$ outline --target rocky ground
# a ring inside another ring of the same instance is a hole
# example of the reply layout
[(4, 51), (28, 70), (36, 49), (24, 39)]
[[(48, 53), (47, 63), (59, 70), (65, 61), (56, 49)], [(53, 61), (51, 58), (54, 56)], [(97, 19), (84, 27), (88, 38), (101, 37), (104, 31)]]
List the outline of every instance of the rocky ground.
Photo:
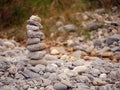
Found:
[[(56, 47), (51, 47), (44, 50), (46, 52), (44, 56), (43, 60), (39, 60), (32, 62), (31, 63), (28, 57), (27, 58), (28, 50), (24, 47), (19, 47), (19, 44), (13, 40), (1, 39), (0, 40), (0, 90), (120, 90), (120, 13), (119, 9), (116, 8), (118, 7), (114, 7), (109, 15), (104, 9), (98, 9), (93, 12), (84, 12), (83, 15), (83, 28), (87, 30), (91, 31), (91, 35), (90, 40), (85, 40), (84, 36), (78, 37), (73, 36), (73, 32), (71, 35), (69, 39), (63, 42), (59, 40), (55, 42)], [(63, 31), (65, 30), (72, 31), (76, 28), (74, 24), (63, 25), (61, 26), (62, 22), (56, 22), (57, 27), (58, 25), (58, 30)]]

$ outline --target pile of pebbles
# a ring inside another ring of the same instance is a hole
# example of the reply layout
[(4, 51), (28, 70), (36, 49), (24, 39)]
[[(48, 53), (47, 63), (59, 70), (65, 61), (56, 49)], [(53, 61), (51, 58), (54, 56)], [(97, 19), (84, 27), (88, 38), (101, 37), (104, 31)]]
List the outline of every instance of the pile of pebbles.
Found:
[(29, 20), (27, 22), (27, 38), (28, 36), (27, 44), (27, 48), (29, 52), (28, 53), (28, 58), (32, 61), (30, 62), (34, 61), (33, 62), (37, 60), (43, 60), (41, 59), (45, 56), (46, 52), (45, 50), (44, 50), (46, 46), (45, 43), (42, 43), (42, 40), (45, 38), (44, 33), (43, 33), (40, 31), (38, 31), (44, 27), (40, 24), (41, 20), (38, 16), (33, 16), (35, 15), (31, 16)]
[(35, 65), (34, 66), (24, 60), (21, 59), (21, 61), (14, 62), (3, 59), (4, 60), (0, 60), (0, 90), (120, 90), (120, 63), (115, 63), (113, 64), (109, 62), (101, 60), (89, 61), (83, 61), (85, 60), (70, 62), (65, 62), (61, 60), (57, 60), (56, 63), (53, 63), (46, 65), (39, 64)]
[[(27, 30), (27, 34), (28, 38), (27, 45), (28, 43), (27, 49), (24, 47), (19, 47), (18, 43), (12, 40), (6, 40), (0, 39), (0, 90), (120, 90), (120, 62), (114, 63), (108, 61), (103, 59), (104, 58), (95, 58), (95, 60), (86, 61), (80, 57), (80, 53), (86, 52), (87, 54), (86, 56), (90, 54), (92, 50), (93, 51), (96, 50), (100, 51), (103, 46), (93, 48), (93, 47), (89, 46), (94, 44), (93, 43), (79, 44), (77, 44), (76, 49), (79, 45), (79, 47), (75, 52), (79, 58), (78, 60), (65, 62), (61, 59), (57, 57), (59, 55), (51, 55), (45, 50), (46, 46), (45, 44), (41, 42), (44, 38), (44, 34), (38, 29), (42, 29), (42, 25), (40, 24), (41, 20), (38, 16), (31, 16), (29, 20), (28, 19)], [(41, 63), (41, 62), (45, 61), (43, 60), (50, 61), (46, 64)], [(107, 38), (104, 39), (107, 40)], [(99, 45), (99, 43), (96, 44)]]
[[(115, 11), (112, 11), (108, 14), (105, 9), (101, 8), (103, 9), (98, 9), (93, 12), (85, 11), (87, 12), (82, 13), (83, 17), (82, 25), (83, 29), (87, 32), (85, 33), (89, 33), (89, 35), (87, 34), (85, 35), (90, 38), (86, 42), (85, 36), (75, 37), (72, 37), (72, 35), (70, 36), (73, 38), (68, 39), (65, 43), (67, 44), (67, 50), (69, 51), (74, 51), (73, 56), (74, 56), (78, 59), (93, 60), (100, 59), (107, 60), (115, 62), (120, 62), (120, 9), (118, 8), (117, 7)], [(71, 49), (72, 47), (72, 50)]]

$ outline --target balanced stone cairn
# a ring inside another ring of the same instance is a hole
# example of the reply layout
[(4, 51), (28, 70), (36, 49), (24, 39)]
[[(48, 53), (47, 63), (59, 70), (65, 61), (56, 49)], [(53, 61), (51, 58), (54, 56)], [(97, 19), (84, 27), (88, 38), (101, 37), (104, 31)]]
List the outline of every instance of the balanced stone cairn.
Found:
[(46, 52), (45, 50), (44, 50), (46, 46), (45, 43), (40, 42), (45, 38), (44, 33), (40, 31), (43, 27), (40, 22), (41, 22), (41, 21), (40, 17), (33, 15), (32, 15), (27, 22), (27, 27), (26, 25), (27, 31), (27, 38), (28, 36), (27, 44), (27, 48), (29, 52), (28, 51), (28, 55), (27, 55), (31, 62), (34, 62), (38, 63), (38, 61), (36, 62), (36, 60), (41, 60), (43, 60), (41, 59), (45, 56)]

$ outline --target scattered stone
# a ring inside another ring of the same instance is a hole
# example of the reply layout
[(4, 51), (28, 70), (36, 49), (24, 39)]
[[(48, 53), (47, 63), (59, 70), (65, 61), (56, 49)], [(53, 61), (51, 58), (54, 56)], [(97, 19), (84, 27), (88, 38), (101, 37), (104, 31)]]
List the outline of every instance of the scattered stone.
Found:
[(74, 68), (73, 71), (77, 72), (78, 73), (83, 73), (87, 70), (87, 66), (78, 66)]
[(13, 43), (9, 41), (6, 41), (2, 44), (5, 45), (7, 48), (14, 49), (15, 47), (14, 43)]
[(101, 9), (97, 9), (96, 8), (95, 13), (101, 14), (105, 14), (105, 9), (103, 8), (99, 8)]
[(103, 80), (104, 80), (108, 77), (107, 76), (104, 72), (103, 74), (100, 74), (99, 78)]
[(53, 48), (50, 52), (51, 55), (57, 55), (61, 53), (57, 50), (55, 48), (54, 50)]
[(95, 85), (101, 86), (102, 85), (106, 85), (108, 83), (104, 81), (102, 81), (102, 80), (98, 78), (94, 78), (93, 83)]
[(37, 52), (29, 52), (28, 54), (28, 58), (32, 59), (33, 60), (37, 60), (41, 59), (45, 56), (46, 52), (47, 51), (39, 51)]
[(73, 24), (69, 24), (67, 25), (61, 26), (57, 29), (60, 31), (65, 31), (66, 30), (68, 32), (72, 32), (76, 30), (76, 26)]
[(74, 52), (73, 56), (78, 59), (82, 58), (81, 57), (82, 52), (79, 50), (78, 50)]
[(87, 30), (91, 30), (89, 31), (93, 30), (97, 30), (97, 29), (102, 27), (102, 23), (92, 22), (90, 22), (85, 25), (83, 25), (84, 29)]
[(61, 83), (57, 83), (52, 87), (56, 90), (68, 90), (66, 85), (65, 85)]
[(37, 73), (33, 72), (32, 71), (25, 68), (24, 71), (25, 74), (29, 77), (33, 79), (34, 78), (39, 78), (41, 76)]
[(40, 42), (40, 39), (38, 38), (28, 38), (27, 44), (29, 45), (36, 44)]

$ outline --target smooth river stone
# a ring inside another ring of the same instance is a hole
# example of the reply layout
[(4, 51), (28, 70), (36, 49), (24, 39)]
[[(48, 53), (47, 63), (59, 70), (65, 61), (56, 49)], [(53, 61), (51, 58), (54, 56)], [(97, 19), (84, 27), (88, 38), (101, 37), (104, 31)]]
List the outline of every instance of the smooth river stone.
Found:
[(37, 51), (39, 51), (45, 49), (46, 45), (45, 43), (37, 43), (39, 44), (29, 45), (28, 44), (27, 49), (32, 52)]
[(27, 33), (28, 38), (37, 38), (44, 39), (45, 37), (43, 32), (37, 31), (28, 30)]
[(33, 60), (37, 60), (41, 59), (45, 56), (46, 52), (47, 51), (38, 51), (36, 52), (29, 52), (28, 54), (28, 58), (32, 59)]
[(29, 25), (26, 26), (27, 30), (32, 30), (35, 31), (33, 30), (38, 31), (40, 29), (39, 26)]
[(37, 26), (41, 29), (44, 27), (38, 22), (32, 20), (28, 20), (27, 23), (27, 24)]
[(36, 44), (40, 42), (40, 38), (28, 38), (27, 43), (29, 45)]
[(57, 83), (52, 87), (56, 90), (68, 90), (66, 85), (65, 85), (61, 83)]

